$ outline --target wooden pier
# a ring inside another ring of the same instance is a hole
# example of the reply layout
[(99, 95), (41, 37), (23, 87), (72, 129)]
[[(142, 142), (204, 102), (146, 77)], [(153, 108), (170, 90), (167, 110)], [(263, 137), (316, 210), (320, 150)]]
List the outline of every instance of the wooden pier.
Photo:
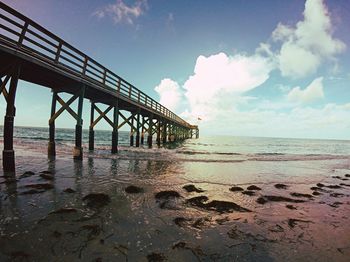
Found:
[[(133, 85), (85, 54), (25, 16), (0, 1), (0, 95), (3, 94), (6, 102), (6, 114), (4, 120), (4, 131), (3, 168), (4, 172), (15, 172), (15, 155), (13, 145), (13, 135), (15, 111), (15, 99), (18, 80), (23, 80), (52, 89), (51, 113), (49, 117), (49, 131), (48, 156), (55, 156), (55, 121), (65, 110), (76, 120), (75, 133), (75, 145), (72, 156), (80, 161), (83, 157), (82, 138), (82, 112), (84, 99), (89, 99), (91, 103), (91, 108), (89, 132), (89, 150), (94, 150), (94, 126), (103, 119), (111, 126), (111, 153), (118, 153), (118, 130), (125, 125), (130, 125), (130, 146), (140, 147), (144, 142), (147, 133), (147, 146), (151, 148), (155, 134), (157, 146), (171, 141), (182, 140), (199, 136), (198, 126), (191, 125), (144, 93)], [(60, 97), (62, 93), (70, 94), (71, 98), (65, 101)], [(113, 119), (106, 116), (109, 111), (113, 112)], [(71, 106), (74, 101), (78, 101), (77, 109)], [(100, 105), (107, 105), (106, 109), (102, 110)]]

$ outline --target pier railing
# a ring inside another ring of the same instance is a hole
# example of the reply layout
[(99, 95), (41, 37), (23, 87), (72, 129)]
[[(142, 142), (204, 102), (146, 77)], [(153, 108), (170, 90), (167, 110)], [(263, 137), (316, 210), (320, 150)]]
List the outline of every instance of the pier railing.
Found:
[(100, 87), (116, 93), (118, 97), (122, 97), (122, 99), (132, 101), (154, 111), (158, 114), (186, 127), (191, 128), (192, 126), (174, 113), (116, 74), (93, 59), (27, 17), (1, 2), (0, 3), (0, 44), (14, 48), (23, 52), (33, 58), (52, 65), (70, 74), (72, 74)]

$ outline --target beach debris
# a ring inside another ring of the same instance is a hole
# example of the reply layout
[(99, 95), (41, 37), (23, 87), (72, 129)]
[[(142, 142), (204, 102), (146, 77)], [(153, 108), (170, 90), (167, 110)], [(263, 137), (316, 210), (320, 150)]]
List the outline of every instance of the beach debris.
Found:
[(317, 183), (316, 186), (319, 187), (325, 187), (325, 185), (321, 183)]
[(153, 252), (151, 254), (147, 255), (147, 261), (150, 262), (157, 262), (166, 261), (166, 257), (163, 255), (165, 254)]
[(294, 219), (290, 218), (289, 220), (288, 218), (288, 224), (290, 228), (294, 228), (299, 222), (308, 223), (312, 223), (312, 221), (298, 219)]
[(178, 198), (182, 196), (178, 193), (178, 192), (170, 190), (168, 191), (161, 191), (155, 194), (155, 198), (157, 199), (161, 199)]
[(248, 185), (247, 190), (261, 190), (261, 188), (257, 186), (253, 185), (249, 186)]
[(288, 186), (284, 184), (278, 183), (279, 184), (275, 184), (274, 187), (278, 189), (286, 189), (290, 186)]
[(309, 194), (299, 193), (294, 192), (290, 193), (291, 196), (298, 197), (304, 197), (309, 199), (313, 199), (313, 196)]
[(20, 179), (28, 177), (35, 175), (35, 173), (31, 171), (27, 171), (23, 173), (20, 177)]
[(106, 194), (100, 193), (92, 193), (83, 197), (82, 201), (86, 201), (87, 206), (90, 208), (100, 208), (106, 205), (111, 201), (110, 197)]
[(244, 189), (242, 187), (234, 186), (229, 189), (229, 190), (233, 192), (244, 191)]
[(205, 191), (200, 188), (195, 187), (194, 185), (190, 184), (191, 185), (187, 185), (183, 186), (183, 190), (184, 189), (188, 192), (192, 192), (201, 193)]
[(131, 185), (125, 188), (125, 192), (131, 194), (143, 193), (144, 192), (143, 188), (137, 186)]
[(264, 204), (268, 202), (268, 201), (277, 202), (287, 202), (298, 203), (302, 203), (306, 201), (304, 200), (298, 199), (294, 199), (286, 197), (281, 196), (267, 195), (268, 196), (263, 196), (258, 198), (256, 201), (260, 204)]
[(29, 184), (24, 186), (24, 187), (29, 188), (31, 188), (41, 190), (47, 190), (52, 189), (55, 187), (52, 184), (48, 183), (41, 183), (37, 184)]
[(241, 194), (244, 194), (250, 196), (254, 196), (255, 195), (255, 191), (246, 190), (241, 192), (243, 193)]
[(56, 210), (55, 210), (49, 213), (50, 214), (61, 214), (76, 213), (77, 211), (77, 209), (73, 208), (61, 208)]
[(67, 188), (63, 190), (63, 192), (68, 193), (74, 193), (77, 191), (71, 188)]

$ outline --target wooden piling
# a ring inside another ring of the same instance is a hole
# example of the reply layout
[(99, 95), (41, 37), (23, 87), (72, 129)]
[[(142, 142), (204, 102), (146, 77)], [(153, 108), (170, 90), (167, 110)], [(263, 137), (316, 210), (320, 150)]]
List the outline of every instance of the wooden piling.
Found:
[[(52, 157), (56, 156), (55, 139), (55, 121), (50, 122), (49, 120), (49, 133), (48, 152), (48, 157)], [(51, 113), (51, 117), (49, 118), (52, 118), (56, 111), (57, 97), (57, 92), (55, 91), (54, 90), (52, 96)]]
[(94, 119), (94, 110), (95, 112), (94, 108), (95, 104), (92, 100), (91, 102), (91, 104), (90, 119), (89, 136), (89, 150), (94, 150), (94, 125), (93, 127)]
[(119, 116), (119, 110), (118, 99), (117, 102), (114, 108), (113, 117), (113, 123), (112, 140), (112, 148), (111, 152), (113, 153), (117, 153), (118, 151), (118, 134)]
[(82, 160), (83, 156), (82, 139), (82, 126), (83, 122), (82, 117), (83, 101), (85, 93), (85, 85), (83, 85), (80, 91), (79, 97), (78, 100), (78, 106), (77, 121), (75, 133), (75, 146), (73, 152), (73, 158), (76, 160)]
[(3, 155), (3, 168), (4, 172), (8, 172), (11, 173), (15, 172), (15, 153), (13, 147), (13, 136), (14, 124), (15, 110), (16, 112), (15, 105), (15, 99), (18, 82), (21, 68), (20, 64), (16, 64), (13, 70), (10, 82), (9, 89), (7, 96), (7, 101), (6, 114), (4, 118), (4, 128), (3, 132), (4, 138), (3, 143), (4, 141), (4, 147), (2, 157)]
[(153, 128), (153, 115), (152, 113), (149, 117), (148, 122), (149, 120), (148, 127), (148, 135), (147, 140), (149, 149), (150, 148), (152, 148), (153, 136), (152, 138)]
[(136, 127), (136, 147), (139, 147), (140, 145), (140, 109), (137, 114), (137, 118), (136, 122), (137, 120)]

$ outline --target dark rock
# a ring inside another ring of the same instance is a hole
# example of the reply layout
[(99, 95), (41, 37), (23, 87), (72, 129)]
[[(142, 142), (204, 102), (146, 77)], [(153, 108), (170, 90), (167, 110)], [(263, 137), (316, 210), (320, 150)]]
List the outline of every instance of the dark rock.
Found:
[(55, 187), (51, 184), (47, 183), (43, 183), (39, 184), (33, 184), (25, 185), (24, 187), (28, 188), (32, 188), (40, 190), (47, 190), (52, 189)]
[(31, 171), (27, 171), (23, 173), (20, 177), (20, 179), (28, 177), (35, 175), (35, 173)]
[(325, 187), (327, 187), (333, 189), (341, 189), (342, 187), (338, 185), (329, 185)]
[(63, 234), (55, 230), (52, 234), (52, 236), (56, 238), (60, 238), (62, 235)]
[(345, 177), (350, 177), (350, 174), (345, 174)]
[(175, 243), (172, 247), (172, 249), (178, 249), (176, 248), (183, 249), (187, 247), (187, 244), (184, 242), (180, 241), (181, 242)]
[(327, 193), (330, 191), (323, 188), (315, 187), (311, 187), (310, 189), (314, 191), (323, 192), (323, 193)]
[(260, 197), (255, 201), (260, 204), (264, 204), (268, 202), (268, 200), (263, 197)]
[(174, 220), (174, 222), (177, 226), (182, 227), (186, 225), (187, 223), (188, 225), (188, 222), (192, 221), (192, 219), (181, 217), (176, 217)]
[(214, 210), (220, 213), (225, 213), (234, 211), (243, 212), (252, 212), (248, 209), (244, 208), (237, 204), (232, 202), (224, 201), (214, 200), (205, 205), (205, 208), (209, 210)]
[(210, 219), (205, 217), (206, 218), (198, 218), (192, 225), (192, 227), (199, 229), (201, 229), (208, 223), (206, 222), (210, 222)]
[(157, 262), (166, 261), (166, 257), (161, 253), (158, 253), (154, 252), (152, 253), (148, 255), (147, 254), (147, 258), (148, 262)]
[(194, 206), (195, 206), (203, 208), (205, 207), (204, 201), (205, 202), (209, 200), (207, 196), (196, 196), (198, 197), (194, 197), (186, 200), (186, 203), (188, 203)]
[(301, 203), (305, 202), (305, 200), (297, 199), (293, 199), (281, 196), (277, 196), (269, 195), (268, 196), (264, 196), (261, 198), (263, 198), (267, 201), (259, 200), (258, 204), (260, 201), (262, 205), (269, 201), (276, 202), (286, 202), (297, 203)]
[(316, 183), (317, 187), (325, 187), (325, 185), (321, 183), (317, 183), (317, 185)]
[(246, 190), (241, 193), (249, 196), (254, 196), (255, 194), (255, 192), (254, 191)]
[(314, 191), (312, 194), (312, 195), (317, 196), (321, 195), (323, 194), (317, 191)]
[(311, 223), (311, 221), (296, 219), (288, 219), (288, 223), (289, 227), (294, 228), (296, 224), (297, 226), (298, 222)]
[(332, 178), (341, 179), (341, 177), (339, 176), (332, 176)]
[(292, 196), (297, 197), (303, 197), (311, 199), (313, 198), (313, 196), (309, 194), (299, 193), (294, 192), (289, 194)]
[(291, 205), (286, 205), (286, 208), (293, 210), (296, 210), (297, 208), (295, 206)]
[(63, 192), (68, 193), (74, 193), (77, 191), (71, 188), (65, 188), (67, 189), (63, 190)]
[(86, 201), (89, 208), (100, 208), (108, 204), (111, 200), (109, 196), (105, 194), (101, 193), (92, 193), (83, 197), (83, 201)]
[(254, 185), (250, 185), (252, 186), (248, 186), (247, 189), (248, 190), (261, 190), (261, 188)]
[(24, 191), (19, 194), (22, 195), (36, 194), (45, 192), (45, 190), (29, 189), (31, 190)]
[(42, 173), (41, 172), (40, 177), (47, 180), (54, 180), (54, 176), (52, 174)]
[(229, 190), (233, 192), (244, 191), (244, 189), (240, 187), (236, 186), (234, 186), (229, 189)]
[(50, 214), (66, 214), (71, 213), (75, 213), (78, 211), (74, 208), (61, 208), (59, 209), (58, 209), (49, 213)]
[(155, 196), (156, 199), (161, 199), (178, 198), (182, 196), (178, 193), (179, 192), (174, 191), (162, 191), (155, 194)]
[(350, 184), (341, 183), (340, 185), (343, 186), (350, 187)]
[(188, 192), (194, 192), (201, 193), (205, 191), (199, 188), (196, 188), (195, 186), (191, 184), (192, 185), (187, 185), (183, 186), (183, 190), (184, 189)]
[(274, 187), (278, 189), (286, 189), (289, 187), (287, 185), (278, 183), (279, 184), (275, 184)]
[(132, 185), (129, 186), (125, 188), (125, 192), (131, 194), (143, 193), (144, 192), (143, 188)]
[(344, 203), (340, 202), (334, 202), (333, 204), (329, 204), (329, 206), (336, 208), (337, 208)]
[(42, 171), (39, 172), (42, 174), (52, 174), (50, 175), (54, 174), (50, 171), (46, 170)]
[(340, 197), (344, 196), (344, 194), (340, 193), (331, 193), (330, 196), (333, 197), (337, 197), (335, 198)]

